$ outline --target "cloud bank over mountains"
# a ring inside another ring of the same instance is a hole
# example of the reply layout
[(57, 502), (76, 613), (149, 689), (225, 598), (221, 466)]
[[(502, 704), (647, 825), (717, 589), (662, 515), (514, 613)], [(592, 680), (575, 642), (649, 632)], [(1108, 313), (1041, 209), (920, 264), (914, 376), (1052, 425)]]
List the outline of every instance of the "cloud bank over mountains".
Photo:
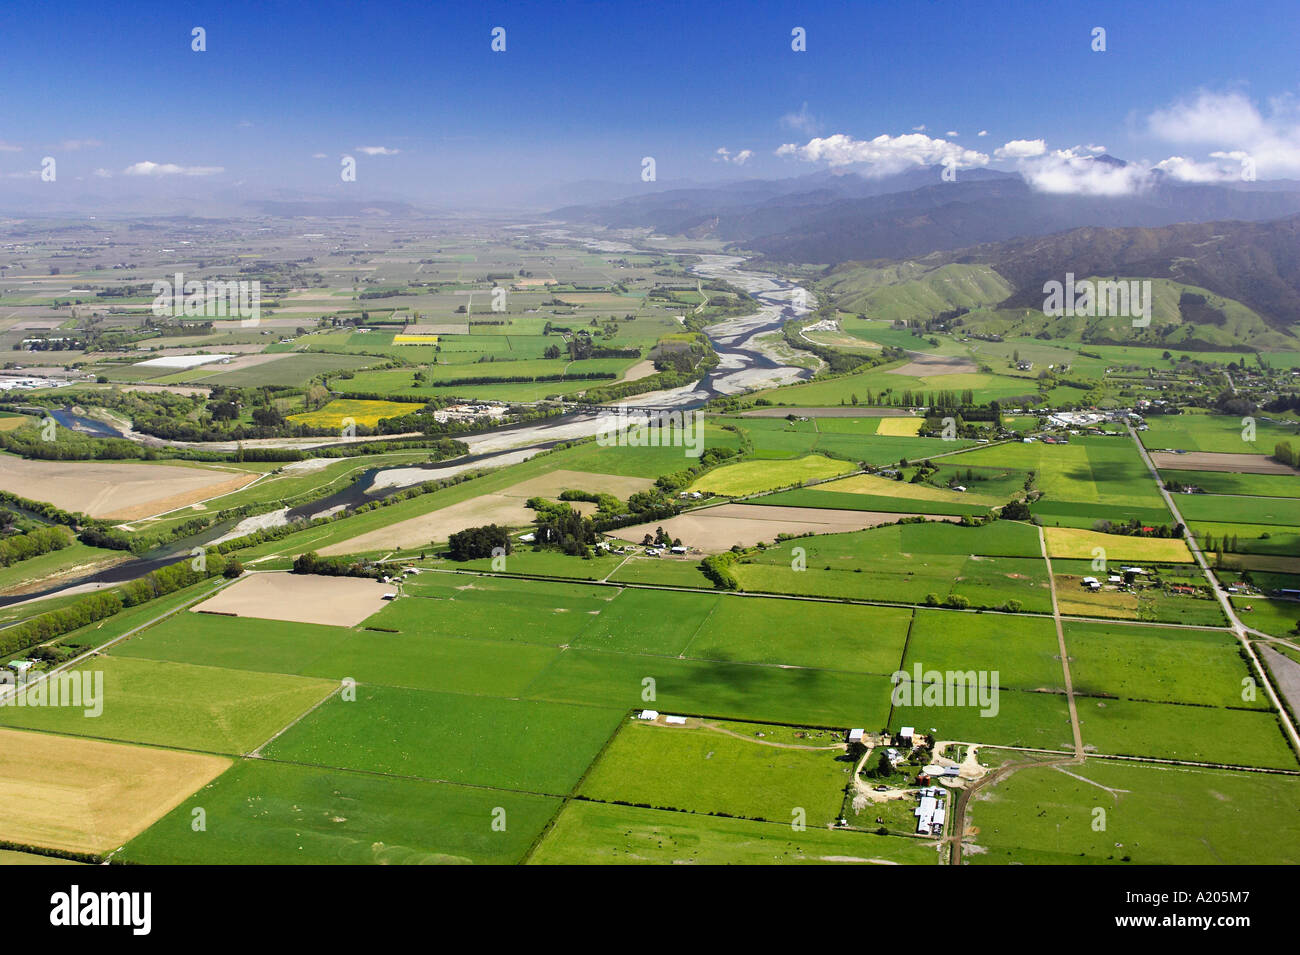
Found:
[(1181, 150), (1200, 149), (1200, 156), (1175, 153), (1155, 161), (1121, 162), (1107, 157), (1105, 147), (1091, 144), (1052, 149), (1044, 138), (1010, 140), (989, 152), (965, 147), (955, 142), (926, 135), (924, 124), (903, 135), (882, 134), (865, 140), (846, 133), (811, 138), (805, 143), (784, 143), (774, 151), (777, 156), (839, 169), (849, 167), (867, 178), (890, 176), (919, 166), (942, 165), (958, 169), (982, 168), (996, 163), (1009, 164), (1036, 190), (1054, 194), (1114, 197), (1142, 193), (1163, 177), (1185, 183), (1220, 183), (1300, 176), (1300, 107), (1293, 96), (1273, 97), (1264, 112), (1243, 93), (1200, 91), (1192, 97), (1147, 115), (1143, 132), (1157, 143)]

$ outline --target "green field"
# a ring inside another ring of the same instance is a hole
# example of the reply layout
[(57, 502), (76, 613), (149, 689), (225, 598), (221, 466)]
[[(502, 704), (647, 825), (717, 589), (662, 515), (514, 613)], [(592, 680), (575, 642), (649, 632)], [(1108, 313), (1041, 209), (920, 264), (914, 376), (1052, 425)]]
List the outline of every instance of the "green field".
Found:
[(571, 800), (528, 861), (535, 864), (714, 864), (937, 864), (939, 856), (932, 841), (814, 828), (795, 833), (788, 824), (771, 824), (744, 820)]
[[(1300, 779), (1293, 777), (1090, 759), (1085, 766), (1022, 769), (979, 794), (969, 808), (969, 822), (977, 828), (978, 852), (967, 852), (964, 860), (976, 864), (1111, 864), (1286, 865), (1294, 862), (1294, 846), (1300, 837), (1300, 821), (1291, 810), (1300, 794)], [(1274, 820), (1265, 838), (1259, 837), (1261, 819)]]
[(626, 723), (586, 777), (580, 791), (585, 798), (606, 802), (620, 802), (708, 814), (720, 814), (788, 824), (801, 818), (810, 827), (824, 827), (838, 818), (845, 786), (851, 779), (852, 763), (846, 759), (842, 733), (715, 721), (692, 721), (686, 727), (636, 722)]
[(363, 685), (357, 688), (355, 702), (337, 697), (270, 744), (265, 754), (273, 759), (407, 777), (560, 795), (571, 790), (624, 714), (610, 709)]
[(1022, 618), (998, 614), (981, 615), (919, 610), (908, 640), (907, 656), (901, 668), (911, 674), (919, 664), (924, 670), (998, 672), (1000, 687), (1063, 692), (1064, 686), (1056, 632), (1051, 620), (1044, 618)]
[(1242, 417), (1187, 413), (1179, 415), (1153, 415), (1147, 419), (1148, 430), (1140, 434), (1143, 445), (1152, 450), (1166, 449), (1222, 453), (1249, 453), (1271, 455), (1277, 442), (1297, 437), (1300, 432), (1300, 425), (1273, 421), (1260, 417), (1254, 418), (1254, 440), (1245, 440), (1251, 435)]
[(1200, 631), (1161, 627), (1065, 622), (1066, 643), (1071, 656), (1071, 669), (1076, 695), (1118, 696), (1126, 699), (1254, 708), (1267, 708), (1266, 696), (1260, 691), (1254, 701), (1243, 699), (1243, 682), (1250, 674), (1235, 639), (1225, 631)]
[(1072, 437), (1068, 445), (1049, 445), (1038, 442), (1030, 444), (1008, 444), (978, 448), (955, 455), (947, 462), (958, 468), (976, 466), (1008, 468), (1022, 473), (1035, 472), (1035, 486), (1045, 492), (1045, 500), (1117, 506), (1164, 509), (1158, 490), (1132, 441), (1124, 437)]
[(1215, 521), (1230, 517), (1235, 523), (1300, 527), (1300, 500), (1289, 498), (1234, 496), (1203, 494), (1179, 495), (1176, 503), (1186, 522)]
[(696, 480), (688, 490), (727, 496), (739, 496), (833, 477), (855, 470), (850, 462), (832, 460), (820, 455), (810, 455), (802, 458), (785, 461), (746, 461), (717, 468)]
[[(167, 865), (258, 864), (510, 864), (518, 861), (561, 805), (558, 799), (523, 793), (464, 787), (426, 781), (285, 764), (262, 760), (242, 760), (133, 840), (115, 858), (124, 862)], [(204, 812), (206, 829), (194, 831), (194, 810)], [(505, 828), (493, 828), (494, 819), (501, 819)]]
[[(1166, 481), (1173, 480), (1186, 485), (1195, 485), (1208, 495), (1237, 495), (1271, 497), (1300, 498), (1300, 482), (1295, 475), (1279, 474), (1254, 474), (1214, 471), (1168, 470), (1161, 474)], [(1179, 496), (1176, 500), (1181, 510), (1185, 502), (1191, 501), (1193, 497)]]
[(1276, 716), (1271, 712), (1196, 705), (1113, 699), (1082, 698), (1078, 700), (1079, 717), (1085, 746), (1095, 747), (1098, 752), (1119, 755), (1153, 757), (1230, 765), (1271, 767), (1297, 769), (1296, 757), (1287, 744)]
[[(939, 522), (887, 525), (859, 532), (794, 539), (766, 549), (732, 566), (744, 590), (750, 591), (923, 604), (932, 593), (940, 603), (952, 594), (966, 598), (973, 607), (999, 608), (1011, 600), (1020, 601), (1023, 611), (1050, 612), (1045, 565), (1039, 554), (1037, 531), (1028, 525), (1000, 521), (979, 527), (965, 527)], [(802, 548), (805, 570), (796, 570), (794, 548)]]
[(248, 753), (339, 687), (330, 681), (230, 669), (109, 656), (90, 660), (73, 672), (103, 673), (103, 712), (98, 717), (88, 717), (82, 707), (13, 706), (0, 707), (0, 724), (16, 727), (228, 754)]

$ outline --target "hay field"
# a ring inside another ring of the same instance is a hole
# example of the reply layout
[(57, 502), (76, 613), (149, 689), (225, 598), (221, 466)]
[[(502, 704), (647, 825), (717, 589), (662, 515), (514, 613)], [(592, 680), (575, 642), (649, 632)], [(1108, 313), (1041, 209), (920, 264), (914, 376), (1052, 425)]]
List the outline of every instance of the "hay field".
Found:
[(971, 492), (958, 492), (922, 484), (902, 483), (875, 475), (859, 474), (813, 486), (807, 490), (813, 492), (827, 492), (850, 493), (879, 496), (962, 504), (999, 505), (1006, 502), (996, 495), (987, 495)]
[(835, 477), (856, 469), (855, 464), (815, 454), (798, 459), (784, 460), (750, 460), (722, 466), (703, 475), (691, 485), (690, 490), (726, 496), (737, 496), (801, 484), (808, 481)]
[(878, 435), (902, 437), (914, 437), (918, 435), (924, 422), (924, 418), (916, 417), (885, 417), (880, 419), (876, 431)]
[(1189, 563), (1194, 560), (1184, 540), (1172, 538), (1152, 538), (1107, 534), (1076, 528), (1048, 527), (1043, 529), (1050, 558), (1092, 559), (1094, 547), (1104, 549), (1107, 561), (1140, 561), (1174, 563)]
[(138, 834), (231, 765), (231, 760), (222, 757), (0, 728), (0, 840), (17, 844), (95, 853), (112, 850)]

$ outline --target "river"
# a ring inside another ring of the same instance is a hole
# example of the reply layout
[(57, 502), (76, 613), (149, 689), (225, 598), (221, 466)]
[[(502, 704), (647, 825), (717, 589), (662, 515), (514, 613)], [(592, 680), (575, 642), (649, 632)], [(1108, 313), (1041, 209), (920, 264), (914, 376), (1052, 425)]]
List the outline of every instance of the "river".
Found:
[[(0, 597), (0, 607), (60, 594), (97, 589), (126, 581), (190, 556), (193, 548), (200, 548), (262, 528), (319, 516), (384, 498), (403, 489), (428, 481), (446, 478), (475, 468), (513, 465), (564, 442), (596, 435), (602, 417), (588, 411), (546, 421), (518, 425), (464, 438), (470, 454), (436, 463), (375, 468), (365, 471), (348, 487), (312, 503), (222, 524), (105, 570), (66, 581), (39, 593)], [(701, 261), (690, 270), (702, 279), (723, 280), (753, 296), (759, 305), (753, 314), (727, 319), (704, 329), (720, 359), (718, 366), (699, 382), (679, 388), (633, 396), (615, 404), (631, 408), (695, 409), (713, 398), (810, 378), (810, 370), (781, 362), (779, 355), (756, 339), (780, 331), (798, 286), (768, 274), (741, 269), (745, 260), (740, 256), (638, 248), (605, 241), (578, 240), (590, 249), (611, 252), (664, 252), (699, 255)], [(103, 423), (65, 410), (50, 412), (62, 425), (100, 436), (122, 437), (122, 433)], [(555, 229), (550, 236), (575, 238)], [(815, 307), (810, 293), (804, 292), (808, 307)], [(632, 413), (629, 422), (645, 418)]]

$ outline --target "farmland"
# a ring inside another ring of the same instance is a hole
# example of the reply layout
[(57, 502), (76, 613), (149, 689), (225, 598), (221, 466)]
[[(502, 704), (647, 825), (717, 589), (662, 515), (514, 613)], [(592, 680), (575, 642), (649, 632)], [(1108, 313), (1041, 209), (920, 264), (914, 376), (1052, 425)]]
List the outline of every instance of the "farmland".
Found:
[(7, 843), (83, 853), (101, 853), (115, 848), (150, 825), (195, 790), (229, 766), (229, 761), (220, 757), (158, 750), (36, 733), (0, 730), (0, 764), (4, 767), (0, 779), (0, 838)]
[[(34, 857), (131, 864), (389, 864), (1202, 862), (1237, 858), (1237, 842), (1288, 803), (1299, 767), (1288, 726), (1234, 628), (1291, 653), (1296, 604), (1272, 593), (1296, 586), (1300, 527), (1292, 469), (1269, 456), (1296, 431), (1290, 415), (1258, 416), (1252, 442), (1235, 414), (1157, 414), (1133, 395), (1218, 372), (1143, 347), (966, 332), (1004, 322), (1005, 279), (984, 265), (876, 265), (798, 274), (818, 295), (841, 294), (801, 350), (787, 279), (734, 266), (713, 238), (668, 250), (607, 250), (601, 241), (486, 221), (451, 223), (440, 235), (397, 218), (354, 235), (329, 222), (330, 246), (302, 245), (300, 222), (219, 252), (281, 276), (258, 328), (227, 321), (143, 327), (140, 296), (106, 295), (126, 311), (60, 314), (83, 334), (105, 325), (118, 337), (67, 356), (66, 384), (28, 389), (0, 413), (0, 490), (8, 491), (6, 541), (58, 524), (69, 545), (0, 567), (0, 593), (15, 601), (0, 611), (6, 663), (39, 679), (0, 708), (7, 760), (3, 841)], [(617, 402), (698, 415), (700, 446), (595, 440)], [(963, 829), (919, 829), (924, 774), (955, 798), (975, 786)], [(41, 703), (41, 676), (103, 679), (102, 713)], [(145, 581), (169, 564), (199, 568), (220, 553), (221, 572), (172, 592)], [(1195, 845), (1157, 814), (1201, 813)], [(1298, 837), (1286, 823), (1266, 852), (1288, 862)], [(74, 610), (109, 593), (123, 604), (89, 621)], [(63, 416), (52, 448), (37, 442), (46, 410)], [(1113, 830), (1103, 838), (1086, 824), (1101, 798)], [(1207, 573), (1176, 526), (1181, 518), (1206, 550)], [(756, 360), (737, 371), (724, 357), (735, 347)], [(970, 323), (941, 329), (936, 307)], [(32, 331), (0, 323), (10, 346)], [(1168, 449), (1149, 471), (1141, 449)], [(67, 765), (42, 778), (49, 752)], [(1242, 352), (1197, 352), (1225, 364)], [(1229, 582), (1234, 622), (1218, 600)]]
[(583, 782), (581, 793), (585, 798), (607, 802), (619, 801), (707, 814), (721, 814), (765, 821), (789, 821), (794, 810), (805, 809), (808, 824), (823, 828), (837, 817), (844, 788), (851, 774), (838, 733), (813, 730), (787, 730), (777, 727), (700, 720), (678, 727), (653, 724), (625, 725)]
[[(1262, 863), (1284, 864), (1290, 861), (1293, 820), (1281, 809), (1295, 800), (1296, 778), (1247, 776), (1200, 768), (1090, 761), (1084, 768), (1022, 770), (976, 801), (971, 811), (982, 851), (970, 857), (973, 863), (1142, 864), (1152, 865)], [(1275, 838), (1259, 845), (1249, 835), (1260, 815), (1288, 819)], [(1104, 830), (1093, 824), (1098, 806), (1106, 811)]]
[(289, 416), (289, 420), (315, 427), (343, 427), (350, 422), (374, 427), (381, 419), (398, 417), (419, 409), (421, 404), (409, 402), (335, 399), (317, 410)]
[(697, 481), (690, 489), (722, 496), (739, 496), (836, 476), (852, 469), (852, 465), (845, 462), (839, 462), (817, 455), (811, 455), (803, 458), (782, 462), (755, 462), (724, 466)]

